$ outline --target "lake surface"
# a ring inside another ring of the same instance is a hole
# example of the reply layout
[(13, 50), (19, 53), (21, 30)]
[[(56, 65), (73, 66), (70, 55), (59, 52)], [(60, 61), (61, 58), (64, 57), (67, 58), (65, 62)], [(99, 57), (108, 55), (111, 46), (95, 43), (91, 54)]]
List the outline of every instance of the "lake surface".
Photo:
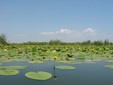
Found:
[(73, 66), (77, 68), (78, 69), (72, 70), (66, 70), (56, 69), (55, 73), (58, 78), (57, 80), (54, 80), (53, 76), (51, 79), (44, 81), (33, 80), (25, 77), (26, 76), (24, 76), (26, 72), (33, 71), (46, 71), (52, 73), (50, 74), (54, 74), (54, 70), (53, 67), (54, 63), (51, 61), (47, 61), (49, 62), (46, 62), (42, 64), (30, 64), (26, 62), (15, 62), (5, 63), (2, 65), (25, 65), (29, 67), (30, 68), (20, 70), (20, 74), (19, 74), (15, 76), (0, 76), (0, 85), (113, 85), (113, 69), (105, 68), (104, 69), (104, 65), (112, 64), (113, 63), (108, 63), (103, 61), (99, 61), (95, 63), (97, 64), (68, 64), (60, 63), (56, 63), (56, 66), (60, 65), (64, 65)]

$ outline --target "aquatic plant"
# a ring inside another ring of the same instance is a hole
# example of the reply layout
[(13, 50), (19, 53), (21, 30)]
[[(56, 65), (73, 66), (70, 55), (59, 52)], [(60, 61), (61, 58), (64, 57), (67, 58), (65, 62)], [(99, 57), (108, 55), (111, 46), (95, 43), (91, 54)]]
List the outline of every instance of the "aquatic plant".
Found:
[(106, 62), (108, 62), (113, 63), (113, 60), (106, 60)]
[(104, 67), (113, 69), (113, 65), (105, 65)]
[(39, 63), (44, 63), (44, 61), (42, 61), (36, 60), (38, 61), (34, 60), (36, 61), (28, 61), (28, 63), (35, 64), (33, 63), (41, 64)]
[(0, 63), (1, 66), (3, 64), (1, 63)]
[(40, 71), (36, 72), (28, 72), (24, 75), (28, 78), (38, 80), (46, 80), (51, 78), (52, 76), (52, 74), (48, 72)]
[(0, 69), (26, 69), (28, 67), (26, 66), (0, 66)]
[(0, 75), (10, 76), (11, 75), (15, 75), (19, 74), (19, 70), (13, 70), (7, 69), (5, 70), (0, 70)]
[(76, 68), (72, 66), (68, 66), (62, 65), (60, 66), (56, 66), (56, 68), (60, 69), (69, 70), (76, 69)]

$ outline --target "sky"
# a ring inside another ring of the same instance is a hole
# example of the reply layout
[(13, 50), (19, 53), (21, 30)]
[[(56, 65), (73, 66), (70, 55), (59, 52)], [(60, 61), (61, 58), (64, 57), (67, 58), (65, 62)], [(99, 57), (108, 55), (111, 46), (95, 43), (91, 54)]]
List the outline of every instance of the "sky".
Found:
[(44, 42), (52, 40), (58, 39), (65, 42), (78, 42), (89, 40), (93, 41), (98, 40), (103, 40), (108, 39), (109, 41), (113, 41), (113, 0), (0, 0), (0, 34), (5, 33), (8, 41), (9, 42), (13, 42), (18, 43), (31, 41), (36, 42)]

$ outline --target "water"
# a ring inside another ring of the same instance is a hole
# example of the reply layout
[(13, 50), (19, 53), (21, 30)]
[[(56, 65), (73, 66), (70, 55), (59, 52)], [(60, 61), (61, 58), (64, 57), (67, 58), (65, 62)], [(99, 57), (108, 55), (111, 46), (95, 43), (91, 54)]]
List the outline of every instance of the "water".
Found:
[(26, 62), (13, 62), (3, 64), (5, 65), (25, 65), (30, 67), (28, 69), (24, 69), (20, 70), (20, 74), (19, 74), (15, 76), (0, 76), (0, 85), (113, 85), (113, 69), (105, 68), (104, 69), (104, 65), (110, 64), (112, 63), (107, 63), (103, 61), (99, 61), (95, 64), (70, 64), (56, 63), (56, 65), (69, 65), (73, 66), (77, 68), (76, 70), (64, 70), (56, 69), (55, 73), (58, 78), (57, 80), (54, 80), (53, 76), (51, 79), (44, 81), (33, 80), (25, 77), (24, 74), (29, 71), (46, 71), (51, 73), (54, 74), (53, 64), (55, 64), (51, 61), (49, 61), (43, 64), (30, 64)]

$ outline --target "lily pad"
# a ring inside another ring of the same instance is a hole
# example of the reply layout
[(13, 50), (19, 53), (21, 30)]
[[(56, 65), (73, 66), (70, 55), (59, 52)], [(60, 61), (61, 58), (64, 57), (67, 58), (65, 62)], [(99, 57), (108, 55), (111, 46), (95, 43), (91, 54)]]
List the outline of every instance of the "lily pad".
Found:
[(106, 60), (106, 62), (108, 62), (113, 63), (113, 60)]
[(7, 75), (5, 76), (11, 75), (15, 75), (19, 74), (19, 70), (12, 70), (6, 69), (8, 70), (0, 70), (0, 75)]
[(23, 69), (27, 68), (27, 66), (0, 66), (0, 69)]
[(46, 80), (51, 78), (52, 76), (52, 74), (47, 72), (41, 71), (37, 71), (39, 72), (27, 72), (25, 75), (26, 77), (37, 80)]
[(1, 63), (0, 63), (1, 66), (3, 64)]
[(113, 65), (105, 65), (104, 67), (113, 69)]
[(71, 66), (65, 66), (61, 65), (63, 66), (57, 66), (55, 67), (59, 69), (70, 70), (75, 69), (75, 67)]
[(29, 61), (28, 63), (34, 64), (35, 63), (45, 63), (42, 61)]

